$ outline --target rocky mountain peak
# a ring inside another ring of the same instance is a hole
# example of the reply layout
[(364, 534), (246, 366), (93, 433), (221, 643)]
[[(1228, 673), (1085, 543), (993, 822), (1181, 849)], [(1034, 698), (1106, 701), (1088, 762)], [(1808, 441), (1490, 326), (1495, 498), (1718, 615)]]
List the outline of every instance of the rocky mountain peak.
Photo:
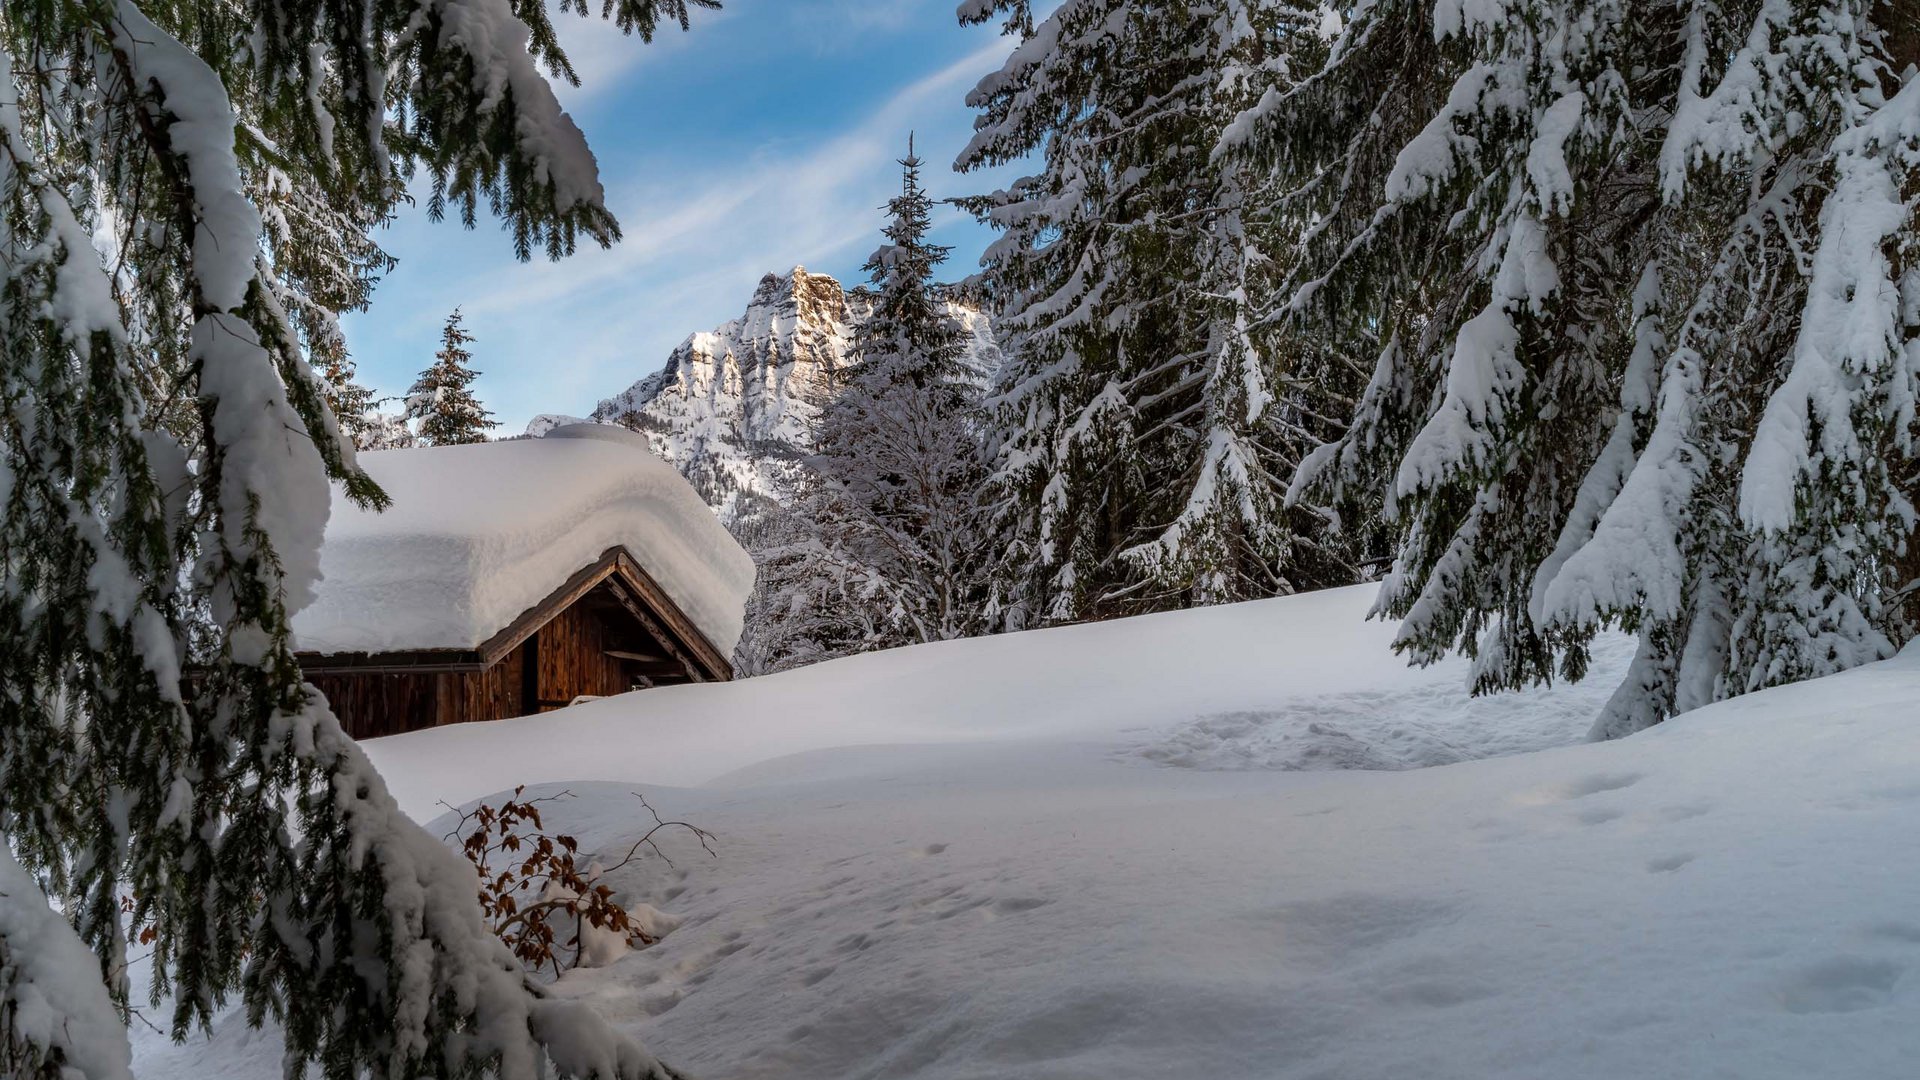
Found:
[[(859, 327), (872, 312), (870, 293), (844, 289), (835, 278), (799, 267), (761, 278), (742, 315), (709, 331), (691, 334), (670, 354), (664, 367), (596, 406), (590, 419), (643, 431), (658, 454), (676, 466), (730, 526), (750, 516), (755, 499), (778, 500), (796, 463), (810, 451), (820, 411), (836, 391), (835, 372), (849, 361)], [(984, 376), (997, 366), (999, 355), (988, 319), (976, 309), (957, 302), (951, 308), (971, 336), (970, 361)], [(565, 418), (544, 416), (536, 419), (527, 432), (538, 436)]]
[(808, 272), (803, 266), (796, 266), (786, 274), (769, 273), (761, 279), (749, 304), (749, 322), (755, 308), (774, 314), (787, 316), (817, 327), (845, 323), (849, 317), (848, 295), (837, 280), (827, 275)]

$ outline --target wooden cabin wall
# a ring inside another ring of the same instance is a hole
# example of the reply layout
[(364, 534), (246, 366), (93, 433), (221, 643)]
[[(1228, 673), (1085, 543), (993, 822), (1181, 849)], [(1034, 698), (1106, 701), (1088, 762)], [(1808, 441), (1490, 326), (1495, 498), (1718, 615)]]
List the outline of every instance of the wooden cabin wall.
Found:
[(516, 650), (493, 667), (480, 673), (368, 673), (342, 672), (310, 674), (307, 679), (323, 692), (349, 735), (357, 739), (378, 737), (465, 721), (502, 719), (531, 714), (536, 710), (527, 700), (524, 651)]
[(441, 676), (434, 674), (394, 674), (319, 673), (307, 675), (307, 680), (324, 694), (349, 736), (360, 739), (396, 734), (431, 726), (438, 722)]
[(634, 689), (637, 666), (607, 653), (611, 650), (652, 652), (645, 630), (610, 597), (588, 598), (567, 607), (487, 670), (475, 672), (419, 672), (396, 666), (383, 669), (322, 671), (308, 676), (327, 696), (351, 737), (371, 738), (460, 722), (511, 718), (562, 708), (581, 696), (610, 696)]
[(434, 725), (440, 725), (475, 720), (495, 720), (527, 715), (536, 711), (527, 699), (524, 677), (525, 651), (516, 649), (491, 668), (477, 673), (450, 673), (436, 676), (443, 680)]
[(537, 689), (537, 711), (547, 711), (563, 707), (580, 695), (608, 696), (632, 690), (633, 682), (622, 661), (605, 653), (611, 645), (606, 621), (585, 604), (576, 604), (539, 629), (536, 639)]

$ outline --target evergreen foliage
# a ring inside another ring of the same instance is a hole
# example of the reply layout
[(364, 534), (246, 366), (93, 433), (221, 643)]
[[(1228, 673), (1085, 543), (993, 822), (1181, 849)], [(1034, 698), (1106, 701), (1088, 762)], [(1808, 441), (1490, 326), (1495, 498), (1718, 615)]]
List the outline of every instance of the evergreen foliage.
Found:
[(960, 637), (982, 632), (986, 608), (985, 553), (992, 544), (983, 510), (987, 475), (977, 423), (980, 376), (965, 363), (963, 334), (934, 275), (948, 250), (927, 240), (933, 203), (920, 184), (921, 165), (909, 142), (900, 194), (888, 202), (885, 241), (868, 260), (871, 314), (861, 323), (841, 388), (822, 413), (815, 456), (807, 463), (793, 509), (763, 524), (762, 583), (753, 615), (780, 625), (755, 636), (767, 666), (782, 667), (857, 651)]
[(350, 358), (342, 351), (324, 355), (318, 372), (329, 409), (356, 450), (362, 451), (404, 448), (414, 445), (416, 441), (403, 416), (382, 411), (381, 406), (390, 399), (377, 398), (373, 390), (357, 382), (355, 366)]
[[(591, 155), (536, 66), (568, 72), (540, 5), (504, 0), (250, 0), (215, 5), (119, 0), (25, 0), (0, 5), (0, 561), (0, 833), (35, 884), (0, 894), (0, 956), (46, 962), (101, 988), (54, 1024), (9, 1028), (0, 1044), (0, 1072), (44, 1072), (104, 997), (126, 1006), (129, 927), (150, 935), (154, 1001), (171, 1001), (170, 1030), (181, 1038), (237, 993), (253, 1023), (279, 1022), (290, 1076), (310, 1066), (326, 1076), (662, 1077), (669, 1072), (581, 1006), (543, 997), (480, 918), (470, 869), (406, 817), (294, 663), (287, 624), (313, 592), (331, 475), (357, 500), (381, 502), (325, 402), (332, 315), (356, 305), (383, 261), (363, 230), (391, 211), (411, 174), (426, 170), (436, 213), (451, 205), (472, 223), (482, 201), (501, 217), (521, 255), (616, 239)], [(643, 36), (711, 0), (618, 0), (606, 13)], [(53, 905), (74, 925), (85, 972), (20, 929)], [(62, 1076), (115, 1077), (124, 1059), (106, 1052), (62, 1063)], [(16, 1018), (21, 982), (0, 981), (0, 1017)]]
[(968, 0), (961, 20), (980, 23), (999, 15), (1018, 42), (1005, 65), (971, 92), (977, 132), (956, 165), (966, 171), (1039, 156), (1041, 169), (998, 192), (962, 200), (981, 220), (1004, 232), (983, 257), (981, 279), (1010, 359), (995, 388), (1002, 529), (1013, 538), (1002, 576), (1009, 625), (1094, 618), (1272, 595), (1355, 580), (1355, 539), (1336, 534), (1325, 515), (1284, 506), (1285, 483), (1304, 451), (1339, 432), (1321, 417), (1359, 380), (1333, 355), (1286, 340), (1257, 318), (1256, 303), (1279, 265), (1248, 198), (1255, 184), (1237, 160), (1212, 154), (1230, 120), (1289, 74), (1292, 50), (1312, 50), (1309, 11), (1248, 0), (1067, 0), (1039, 22), (1027, 0)]
[(477, 340), (462, 327), (462, 314), (457, 308), (449, 317), (443, 328), (441, 349), (435, 354), (435, 362), (422, 372), (407, 394), (403, 419), (418, 426), (413, 430), (420, 443), (429, 446), (460, 445), (487, 441), (486, 431), (499, 426), (470, 390), (470, 384), (480, 373), (470, 368), (471, 353), (467, 346)]
[(1397, 644), (1420, 662), (1456, 649), (1474, 656), (1480, 690), (1582, 675), (1592, 634), (1612, 623), (1639, 635), (1639, 657), (1594, 732), (1616, 737), (1715, 699), (1886, 657), (1912, 631), (1898, 604), (1914, 563), (1916, 395), (1920, 390), (1920, 272), (1912, 198), (1920, 164), (1920, 91), (1903, 4), (1863, 0), (1506, 0), (1372, 0), (1350, 6), (1321, 64), (1272, 89), (1228, 128), (1223, 155), (1262, 169), (1272, 183), (1259, 196), (1299, 255), (1261, 309), (1337, 352), (1378, 358), (1347, 432), (1314, 456), (1294, 489), (1384, 506), (1400, 550), (1376, 611), (1403, 620)]

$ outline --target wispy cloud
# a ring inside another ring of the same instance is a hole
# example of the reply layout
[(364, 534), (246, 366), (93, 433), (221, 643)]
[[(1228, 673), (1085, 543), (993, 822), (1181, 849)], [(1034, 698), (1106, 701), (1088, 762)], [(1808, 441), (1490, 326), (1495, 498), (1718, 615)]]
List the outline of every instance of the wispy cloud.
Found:
[[(626, 238), (611, 250), (586, 250), (558, 263), (511, 264), (499, 257), (499, 237), (409, 220), (393, 234), (403, 265), (392, 286), (352, 328), (364, 375), (387, 393), (405, 386), (432, 351), (431, 341), (445, 313), (460, 304), (479, 339), (476, 354), (483, 376), (476, 388), (511, 432), (540, 411), (579, 412), (656, 369), (681, 338), (737, 315), (762, 274), (800, 265), (843, 275), (855, 270), (878, 239), (882, 203), (898, 189), (893, 161), (903, 155), (908, 132), (915, 129), (935, 196), (994, 186), (992, 177), (954, 178), (946, 167), (970, 136), (971, 115), (961, 103), (967, 89), (1005, 58), (1005, 40), (992, 38), (938, 69), (884, 93), (850, 100), (841, 128), (763, 126), (759, 145), (692, 151), (684, 142), (648, 147), (637, 135), (657, 106), (643, 94), (626, 94), (591, 105), (616, 134), (609, 150), (617, 161), (639, 159), (644, 179), (622, 177), (614, 165), (603, 178)], [(594, 54), (595, 79), (624, 71), (617, 56), (651, 52), (614, 34), (602, 44), (629, 52)], [(949, 210), (942, 229), (964, 245), (974, 228)], [(951, 269), (956, 277), (968, 273), (971, 253), (963, 250)], [(803, 78), (773, 94), (815, 93)], [(662, 75), (651, 70), (640, 82), (651, 87)], [(589, 136), (607, 148), (610, 141), (589, 126)]]
[[(710, 265), (715, 256), (768, 270), (831, 257), (877, 233), (877, 209), (896, 181), (887, 164), (904, 154), (906, 135), (929, 102), (964, 91), (996, 62), (1005, 49), (997, 41), (908, 86), (852, 128), (799, 155), (763, 154), (748, 162), (717, 162), (705, 173), (674, 175), (669, 183), (612, 193), (610, 200), (626, 231), (625, 240), (608, 251), (584, 252), (565, 262), (528, 267), (532, 272), (473, 299), (475, 308), (498, 313), (512, 312), (613, 281), (632, 282), (635, 274), (654, 269), (689, 270), (689, 259)], [(922, 137), (922, 156), (938, 163), (942, 149), (950, 159), (954, 147), (930, 148)]]

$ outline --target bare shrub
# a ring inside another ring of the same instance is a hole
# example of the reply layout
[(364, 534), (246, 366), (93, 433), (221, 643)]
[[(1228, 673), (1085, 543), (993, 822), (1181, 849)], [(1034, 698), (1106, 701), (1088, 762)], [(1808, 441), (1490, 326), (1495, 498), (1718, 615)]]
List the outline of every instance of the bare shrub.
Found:
[(711, 834), (689, 822), (664, 820), (642, 795), (633, 793), (655, 822), (618, 861), (605, 867), (595, 860), (581, 864), (578, 840), (569, 835), (544, 832), (541, 805), (575, 797), (570, 790), (528, 799), (522, 785), (498, 805), (482, 803), (465, 812), (454, 809), (458, 820), (444, 839), (459, 846), (479, 875), (479, 902), (492, 930), (530, 971), (550, 968), (556, 976), (581, 963), (589, 936), (595, 933), (614, 935), (629, 948), (645, 947), (659, 940), (652, 923), (619, 904), (604, 877), (633, 863), (646, 848), (671, 867), (672, 863), (654, 840), (665, 829), (684, 829), (693, 835), (709, 855), (714, 854)]

